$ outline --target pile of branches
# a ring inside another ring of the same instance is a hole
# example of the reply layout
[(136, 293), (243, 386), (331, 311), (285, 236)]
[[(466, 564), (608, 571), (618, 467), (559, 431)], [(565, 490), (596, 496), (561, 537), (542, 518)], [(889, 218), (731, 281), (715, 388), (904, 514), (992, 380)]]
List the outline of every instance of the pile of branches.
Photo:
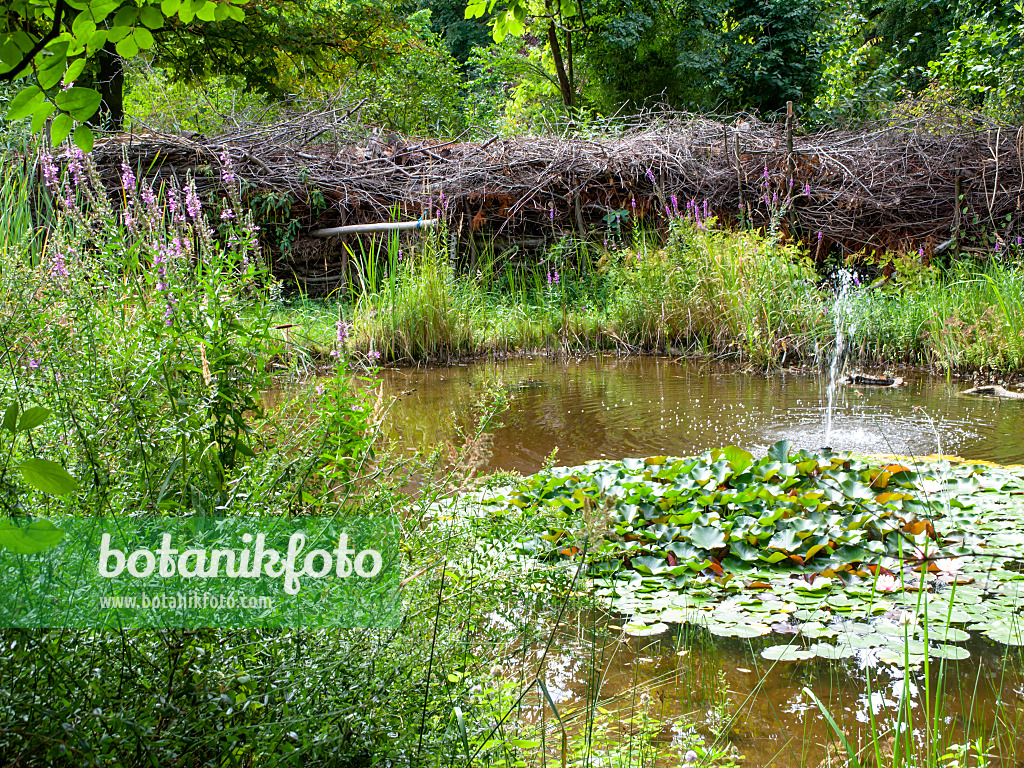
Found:
[[(533, 241), (550, 239), (570, 231), (600, 238), (615, 216), (660, 227), (667, 215), (686, 214), (690, 202), (727, 223), (739, 219), (757, 226), (778, 226), (785, 237), (804, 240), (819, 259), (830, 253), (926, 250), (929, 255), (955, 244), (987, 253), (1018, 242), (1024, 182), (1024, 134), (1021, 129), (995, 124), (977, 115), (924, 109), (868, 130), (802, 133), (796, 120), (768, 124), (746, 115), (719, 120), (668, 111), (609, 123), (600, 130), (570, 130), (545, 136), (495, 137), (479, 142), (415, 139), (360, 126), (350, 119), (352, 109), (336, 108), (292, 115), (271, 126), (240, 127), (217, 137), (147, 133), (111, 137), (98, 143), (94, 156), (105, 176), (116, 186), (122, 160), (157, 181), (195, 177), (200, 187), (222, 192), (219, 170), (228, 160), (258, 218), (290, 225), (290, 241), (278, 252), (281, 259), (304, 259), (301, 245), (313, 230), (353, 224), (443, 216), (463, 247), (476, 248), (474, 235)], [(323, 250), (305, 256), (318, 262)]]

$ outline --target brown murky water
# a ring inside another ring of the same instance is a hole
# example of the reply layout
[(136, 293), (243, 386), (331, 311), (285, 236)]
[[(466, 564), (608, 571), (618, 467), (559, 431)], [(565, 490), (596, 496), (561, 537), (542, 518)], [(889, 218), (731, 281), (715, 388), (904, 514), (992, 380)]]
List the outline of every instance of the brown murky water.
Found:
[[(558, 363), (541, 358), (443, 368), (385, 370), (382, 375), (385, 399), (395, 396), (388, 419), (389, 438), (404, 452), (440, 444), (457, 445), (473, 427), (477, 404), (489, 386), (504, 389), (511, 401), (492, 434), (485, 470), (537, 471), (554, 450), (556, 465), (576, 465), (592, 459), (692, 454), (733, 443), (761, 453), (776, 440), (788, 439), (798, 447), (822, 447), (825, 388), (822, 377), (803, 373), (751, 374), (736, 368), (649, 358), (593, 358)], [(562, 635), (547, 663), (546, 681), (559, 707), (582, 712), (595, 697), (614, 719), (645, 703), (661, 716), (678, 716), (711, 732), (724, 711), (735, 718), (728, 738), (746, 757), (745, 765), (790, 768), (820, 765), (831, 740), (823, 717), (802, 688), (809, 687), (853, 740), (863, 744), (871, 715), (886, 727), (905, 693), (917, 734), (925, 732), (925, 673), (888, 667), (868, 668), (861, 661), (766, 663), (748, 641), (672, 637), (632, 639), (589, 633), (578, 626)], [(1024, 463), (1024, 402), (959, 396), (966, 384), (910, 374), (908, 385), (899, 389), (839, 388), (830, 443), (837, 450), (915, 455), (944, 453), (1005, 463)], [(941, 702), (939, 725), (950, 742), (1002, 737), (1001, 755), (1024, 754), (1024, 670), (1018, 653), (991, 643), (973, 642), (970, 660), (942, 664), (943, 692), (927, 704), (930, 711)], [(939, 685), (939, 662), (932, 664), (930, 689)]]
[[(618, 358), (607, 357), (565, 362), (528, 359), (445, 368), (387, 370), (382, 373), (386, 395), (399, 396), (391, 411), (390, 436), (409, 450), (457, 440), (458, 430), (472, 430), (474, 406), (489, 385), (507, 390), (512, 402), (493, 432), (492, 455), (487, 469), (512, 469), (528, 474), (537, 471), (555, 448), (559, 465), (576, 465), (592, 459), (691, 454), (732, 443), (760, 453), (777, 440), (788, 439), (797, 447), (818, 448), (824, 444), (824, 383), (821, 377), (800, 373), (750, 374), (736, 368), (676, 362), (659, 358)], [(1024, 463), (1024, 402), (958, 395), (969, 385), (940, 378), (908, 375), (909, 385), (898, 389), (841, 387), (837, 395), (830, 445), (837, 450), (924, 455), (939, 452), (1004, 463)]]

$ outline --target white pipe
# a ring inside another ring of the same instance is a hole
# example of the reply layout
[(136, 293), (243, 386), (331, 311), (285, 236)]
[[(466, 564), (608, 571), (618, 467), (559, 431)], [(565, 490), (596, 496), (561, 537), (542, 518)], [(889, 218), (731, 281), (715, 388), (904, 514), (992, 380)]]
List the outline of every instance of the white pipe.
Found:
[(434, 226), (440, 221), (436, 219), (421, 219), (416, 221), (351, 225), (315, 230), (309, 234), (314, 237), (329, 237), (335, 235), (354, 233), (365, 233), (383, 231), (411, 230)]

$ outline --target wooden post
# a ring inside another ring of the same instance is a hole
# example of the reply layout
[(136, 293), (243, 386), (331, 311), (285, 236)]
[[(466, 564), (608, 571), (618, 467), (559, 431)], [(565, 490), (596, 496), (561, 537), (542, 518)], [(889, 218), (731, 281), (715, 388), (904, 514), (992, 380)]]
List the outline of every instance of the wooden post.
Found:
[(744, 205), (743, 184), (741, 158), (741, 147), (739, 131), (735, 133), (735, 143), (734, 148), (735, 154), (736, 168), (737, 184), (739, 199), (739, 205), (741, 212), (741, 218)]
[(786, 133), (787, 149), (787, 162), (791, 179), (795, 177), (796, 166), (794, 154), (793, 135), (794, 110), (792, 101), (787, 101)]

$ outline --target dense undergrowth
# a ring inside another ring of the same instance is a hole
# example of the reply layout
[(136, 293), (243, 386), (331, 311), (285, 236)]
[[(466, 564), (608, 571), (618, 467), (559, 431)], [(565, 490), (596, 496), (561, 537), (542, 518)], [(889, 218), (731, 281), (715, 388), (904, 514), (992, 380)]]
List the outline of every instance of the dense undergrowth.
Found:
[[(510, 258), (484, 258), (463, 270), (454, 269), (441, 231), (412, 244), (393, 238), (362, 254), (360, 278), (334, 302), (293, 301), (278, 318), (302, 326), (301, 336), (323, 349), (344, 348), (367, 360), (443, 362), (474, 355), (542, 350), (571, 354), (605, 350), (728, 357), (764, 366), (814, 362), (830, 351), (835, 335), (833, 309), (840, 268), (863, 272), (846, 304), (843, 322), (853, 351), (862, 365), (920, 365), (947, 372), (982, 369), (1000, 372), (1019, 371), (1024, 365), (1024, 275), (1019, 248), (980, 259), (968, 255), (942, 264), (924, 264), (922, 256), (893, 256), (888, 277), (869, 264), (816, 268), (796, 245), (780, 243), (771, 232), (715, 230), (714, 222), (677, 217), (670, 222), (667, 240), (639, 230), (628, 244), (597, 247), (572, 240), (561, 241), (532, 268)], [(352, 325), (344, 339), (335, 338), (334, 325), (339, 318)]]

